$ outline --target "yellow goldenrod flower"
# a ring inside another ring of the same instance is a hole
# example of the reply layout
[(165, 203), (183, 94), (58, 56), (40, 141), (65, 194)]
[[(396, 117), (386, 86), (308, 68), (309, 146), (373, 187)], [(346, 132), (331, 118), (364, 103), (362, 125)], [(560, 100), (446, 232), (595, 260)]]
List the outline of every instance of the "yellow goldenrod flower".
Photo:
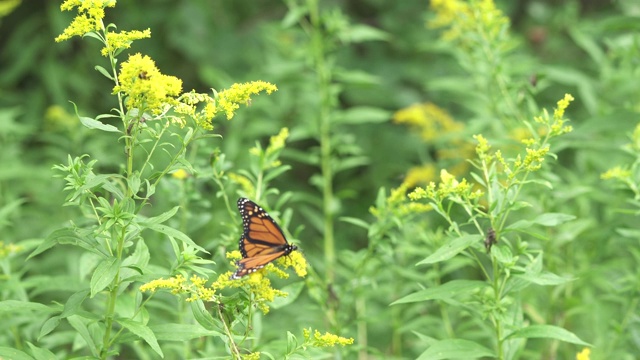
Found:
[(113, 32), (107, 33), (106, 38), (106, 45), (101, 51), (101, 55), (106, 56), (112, 54), (119, 50), (126, 49), (130, 48), (131, 44), (134, 40), (142, 39), (151, 37), (151, 33), (150, 29), (147, 29), (143, 31), (136, 30), (130, 31), (122, 31), (117, 33)]
[(103, 19), (105, 15), (104, 9), (107, 7), (115, 7), (116, 1), (112, 0), (65, 0), (60, 7), (62, 11), (69, 11), (77, 7), (78, 9), (78, 15), (74, 18), (69, 26), (64, 30), (62, 34), (55, 38), (56, 43), (67, 40), (74, 36), (82, 36), (93, 31), (100, 31), (103, 27), (102, 19)]
[(250, 197), (254, 195), (255, 195), (255, 188), (253, 184), (246, 176), (230, 172), (231, 173), (228, 173), (229, 180), (236, 183), (236, 184), (241, 185), (240, 186), (245, 194), (246, 194)]
[(4, 258), (17, 253), (23, 249), (23, 247), (22, 246), (11, 243), (9, 243), (5, 245), (4, 241), (0, 241), (0, 259)]
[(140, 286), (140, 291), (147, 292), (145, 291), (154, 292), (159, 288), (162, 289), (168, 289), (175, 294), (183, 292), (184, 286), (186, 279), (182, 275), (178, 275), (167, 279), (159, 279), (153, 280), (147, 283)]
[(175, 97), (179, 95), (182, 89), (182, 81), (175, 77), (161, 74), (150, 57), (142, 55), (138, 53), (129, 57), (129, 59), (121, 65), (121, 70), (119, 76), (120, 85), (115, 86), (113, 90), (114, 93), (120, 92), (127, 97), (126, 104), (129, 109), (139, 109), (141, 112), (148, 111), (156, 115), (163, 113), (171, 106), (177, 104)]
[(178, 169), (171, 174), (172, 177), (176, 179), (183, 180), (189, 177), (189, 173), (186, 170), (182, 169)]
[(462, 124), (457, 122), (443, 109), (432, 103), (429, 102), (421, 104), (416, 104), (397, 111), (393, 116), (393, 122), (400, 124), (406, 124), (417, 130), (424, 141), (430, 141), (443, 134), (458, 131), (462, 128)]
[(197, 300), (210, 301), (215, 301), (215, 288), (205, 286), (207, 280), (194, 275), (187, 281), (181, 274), (167, 279), (156, 279), (140, 286), (140, 290), (144, 292), (154, 292), (158, 289), (168, 289), (173, 294), (188, 294), (191, 296), (185, 300), (189, 302)]
[[(212, 283), (211, 288), (215, 290), (226, 288), (236, 288), (248, 286), (253, 298), (256, 307), (261, 310), (264, 314), (268, 313), (270, 309), (268, 303), (272, 302), (277, 297), (285, 297), (289, 295), (286, 292), (273, 288), (270, 281), (264, 274), (272, 273), (282, 278), (288, 278), (288, 274), (274, 265), (274, 263), (269, 263), (263, 268), (236, 280), (231, 279), (233, 272), (229, 271), (220, 275), (217, 280)], [(292, 266), (298, 275), (302, 277), (306, 276), (306, 269), (307, 265), (306, 260), (299, 251), (295, 251), (285, 257), (281, 258), (276, 261), (279, 265), (286, 267)], [(242, 258), (239, 251), (227, 252), (227, 258), (234, 260)]]
[[(471, 48), (475, 45), (480, 45), (484, 42), (495, 43), (504, 33), (503, 29), (510, 24), (508, 17), (504, 16), (501, 11), (497, 9), (493, 0), (478, 0), (469, 2), (458, 0), (431, 0), (430, 5), (431, 9), (435, 12), (436, 16), (433, 20), (429, 22), (429, 27), (434, 28), (447, 28), (442, 37), (446, 41), (457, 41), (465, 48)], [(482, 36), (467, 36), (467, 34), (476, 34), (478, 33)]]
[(241, 354), (242, 360), (259, 360), (260, 358), (260, 352), (252, 352), (254, 353), (246, 354)]
[(576, 354), (576, 360), (590, 360), (590, 356), (591, 350), (588, 348), (584, 348), (582, 351)]
[(281, 129), (281, 131), (276, 135), (270, 137), (270, 143), (265, 152), (267, 156), (271, 154), (277, 152), (285, 147), (285, 143), (289, 135), (289, 131), (286, 127)]
[(477, 134), (472, 137), (479, 143), (476, 147), (476, 153), (481, 160), (490, 160), (491, 156), (487, 154), (491, 148), (491, 146), (486, 138), (481, 134)]
[(343, 346), (353, 344), (354, 340), (353, 338), (346, 338), (326, 332), (322, 335), (317, 329), (313, 331), (313, 339), (311, 339), (311, 328), (304, 328), (303, 331), (303, 336), (307, 342), (311, 340), (312, 346), (319, 347), (332, 347), (337, 344)]
[(433, 164), (423, 165), (424, 166), (413, 167), (408, 171), (406, 176), (404, 182), (408, 187), (412, 187), (418, 184), (423, 183), (427, 183), (434, 180), (436, 176), (436, 169)]
[(557, 103), (557, 107), (554, 112), (554, 117), (555, 119), (559, 119), (563, 118), (565, 110), (569, 105), (570, 102), (574, 100), (574, 98), (569, 94), (565, 94), (564, 98), (558, 101)]
[(544, 160), (544, 158), (549, 151), (549, 146), (547, 145), (542, 148), (538, 149), (526, 148), (526, 155), (522, 163), (522, 164), (527, 171), (535, 171), (540, 169)]
[(215, 97), (216, 104), (214, 114), (221, 111), (225, 113), (228, 120), (232, 119), (240, 104), (248, 105), (250, 101), (250, 95), (257, 94), (262, 91), (266, 91), (268, 95), (277, 90), (276, 86), (267, 82), (261, 81), (254, 81), (249, 83), (239, 84), (233, 84), (229, 89), (219, 92)]
[(601, 179), (607, 180), (612, 179), (620, 180), (622, 181), (626, 181), (630, 179), (632, 175), (632, 172), (619, 166), (610, 169), (605, 172), (606, 173), (601, 174)]
[(53, 105), (48, 107), (44, 116), (46, 128), (50, 130), (72, 130), (79, 124), (78, 117), (66, 111), (64, 107), (57, 105)]

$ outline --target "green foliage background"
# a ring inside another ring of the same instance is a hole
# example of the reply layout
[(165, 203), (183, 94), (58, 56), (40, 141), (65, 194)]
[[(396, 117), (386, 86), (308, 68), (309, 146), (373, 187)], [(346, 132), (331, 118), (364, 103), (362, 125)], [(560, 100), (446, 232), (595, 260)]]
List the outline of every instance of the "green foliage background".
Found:
[[(333, 109), (351, 120), (335, 132), (334, 164), (344, 170), (335, 173), (334, 226), (338, 261), (330, 295), (335, 302), (336, 324), (329, 325), (313, 294), (304, 292), (289, 306), (272, 311), (261, 320), (260, 342), (284, 341), (286, 335), (308, 325), (357, 339), (350, 349), (335, 350), (334, 357), (417, 358), (434, 339), (446, 338), (437, 319), (440, 308), (421, 302), (389, 306), (392, 302), (431, 285), (433, 267), (414, 265), (437, 248), (429, 239), (441, 237), (447, 225), (433, 213), (422, 214), (424, 223), (406, 222), (372, 249), (368, 231), (343, 217), (382, 227), (368, 211), (400, 184), (411, 167), (428, 163), (439, 169), (453, 165), (437, 152), (454, 146), (446, 136), (425, 142), (415, 130), (391, 122), (394, 112), (416, 103), (433, 102), (464, 126), (465, 138), (481, 132), (499, 147), (513, 145), (499, 115), (485, 110), (483, 94), (467, 69), (487, 64), (465, 64), (441, 37), (442, 31), (425, 26), (434, 15), (425, 1), (354, 0), (320, 2), (328, 23), (340, 32), (357, 23), (381, 30), (376, 41), (327, 44), (340, 82), (331, 90), (340, 92)], [(523, 220), (547, 212), (570, 214), (576, 219), (556, 227), (532, 228), (526, 240), (544, 252), (544, 267), (552, 272), (575, 280), (558, 286), (536, 286), (523, 292), (526, 318), (533, 323), (562, 326), (594, 346), (592, 359), (631, 359), (640, 352), (638, 306), (640, 284), (639, 261), (638, 194), (601, 179), (601, 174), (616, 165), (632, 168), (640, 153), (629, 147), (640, 114), (640, 66), (639, 5), (634, 1), (503, 1), (496, 4), (511, 20), (510, 35), (517, 50), (500, 65), (509, 69), (511, 92), (532, 119), (543, 108), (551, 110), (566, 92), (577, 98), (565, 113), (575, 130), (552, 146), (558, 157), (545, 163), (544, 179), (553, 185), (552, 190), (530, 190), (527, 196), (536, 206), (520, 214)], [(0, 20), (0, 242), (22, 245), (24, 250), (1, 259), (0, 299), (63, 304), (71, 292), (82, 289), (83, 255), (77, 248), (58, 247), (25, 262), (27, 255), (46, 236), (78, 215), (64, 206), (63, 182), (53, 178), (52, 166), (85, 153), (100, 159), (101, 172), (119, 172), (123, 154), (114, 145), (112, 136), (83, 128), (73, 114), (72, 100), (86, 117), (105, 112), (112, 107), (111, 85), (94, 69), (98, 43), (76, 39), (58, 44), (52, 42), (73, 16), (59, 11), (58, 1), (24, 1)], [(276, 179), (271, 186), (287, 194), (286, 205), (276, 195), (268, 198), (315, 271), (325, 273), (321, 180), (315, 122), (320, 101), (315, 74), (308, 64), (307, 34), (295, 24), (294, 1), (191, 1), (122, 1), (107, 13), (107, 22), (115, 22), (120, 29), (151, 29), (153, 38), (135, 42), (130, 52), (150, 55), (164, 73), (182, 78), (185, 88), (203, 92), (257, 79), (278, 85), (278, 93), (256, 97), (230, 121), (218, 120), (214, 132), (223, 135), (199, 151), (204, 164), (212, 154), (223, 154), (231, 169), (248, 165), (249, 149), (288, 126), (291, 135), (280, 160), (293, 168)], [(212, 254), (220, 273), (229, 270), (222, 254), (236, 247), (241, 219), (230, 225), (221, 192), (235, 196), (237, 188), (221, 189), (205, 177), (194, 180), (190, 189), (178, 191), (175, 183), (167, 182), (154, 199), (152, 214), (160, 213), (187, 199), (191, 205), (182, 219), (186, 234)], [(25, 349), (26, 342), (35, 343), (43, 319), (4, 307), (0, 313), (0, 339), (0, 346)], [(520, 358), (573, 358), (583, 347), (547, 339), (532, 339)], [(159, 267), (168, 247), (158, 238), (148, 246)], [(480, 274), (461, 266), (443, 279), (480, 279)], [(57, 353), (59, 340), (45, 340), (41, 346)], [(472, 324), (460, 322), (458, 332), (473, 333)], [(138, 357), (154, 358), (140, 346), (135, 350)], [(630, 183), (637, 185), (640, 178), (635, 172)], [(58, 336), (74, 337), (69, 329)]]

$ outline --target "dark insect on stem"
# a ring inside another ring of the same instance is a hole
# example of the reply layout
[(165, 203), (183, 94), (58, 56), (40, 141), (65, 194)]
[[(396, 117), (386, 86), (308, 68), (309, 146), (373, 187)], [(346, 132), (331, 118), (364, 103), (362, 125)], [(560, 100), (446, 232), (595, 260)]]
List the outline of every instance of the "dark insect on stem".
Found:
[(497, 243), (496, 234), (494, 229), (490, 227), (487, 231), (485, 241), (484, 239), (484, 244), (487, 251), (488, 252), (490, 252), (492, 246)]

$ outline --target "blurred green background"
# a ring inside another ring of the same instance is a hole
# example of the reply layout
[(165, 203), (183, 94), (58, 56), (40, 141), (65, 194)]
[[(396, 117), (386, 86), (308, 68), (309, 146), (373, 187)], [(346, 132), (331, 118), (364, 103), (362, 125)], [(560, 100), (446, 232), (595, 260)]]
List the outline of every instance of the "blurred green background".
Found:
[[(576, 131), (559, 146), (560, 159), (554, 166), (555, 175), (566, 183), (558, 195), (580, 220), (573, 236), (581, 238), (588, 250), (576, 258), (580, 272), (569, 274), (595, 286), (580, 288), (581, 296), (569, 297), (571, 304), (549, 304), (560, 312), (590, 301), (603, 301), (602, 313), (566, 326), (589, 342), (605, 344), (610, 333), (620, 328), (606, 319), (612, 317), (635, 325), (632, 337), (619, 344), (626, 356), (640, 350), (638, 315), (623, 320), (615, 311), (616, 298), (611, 302), (601, 296), (613, 296), (606, 278), (636, 276), (629, 268), (634, 259), (615, 261), (637, 242), (613, 242), (605, 249), (605, 239), (613, 239), (617, 228), (634, 227), (634, 218), (620, 211), (629, 195), (602, 187), (599, 175), (613, 165), (629, 160), (620, 149), (628, 140), (640, 113), (640, 36), (640, 1), (550, 1), (521, 0), (495, 2), (511, 20), (511, 34), (518, 55), (510, 60), (513, 84), (527, 84), (537, 105), (551, 110), (566, 92), (577, 98), (568, 112)], [(151, 29), (153, 38), (135, 42), (130, 52), (150, 55), (163, 73), (181, 78), (185, 91), (207, 92), (211, 88), (221, 90), (241, 81), (262, 80), (278, 85), (277, 93), (258, 96), (231, 121), (218, 120), (214, 131), (223, 137), (213, 144), (233, 164), (247, 163), (247, 149), (288, 127), (292, 133), (282, 159), (294, 168), (275, 181), (274, 187), (295, 193), (290, 227), (313, 266), (322, 270), (322, 237), (317, 186), (319, 173), (313, 158), (319, 145), (313, 136), (318, 97), (314, 74), (309, 68), (305, 33), (287, 18), (295, 2), (280, 1), (141, 0), (119, 2), (116, 8), (107, 10), (106, 22), (116, 22), (120, 30)], [(73, 112), (72, 100), (84, 117), (107, 112), (116, 104), (109, 92), (112, 84), (95, 70), (96, 63), (100, 45), (90, 39), (76, 39), (57, 44), (53, 40), (68, 24), (75, 14), (60, 11), (58, 1), (0, 1), (0, 109), (0, 241), (11, 243), (43, 238), (75, 216), (63, 206), (62, 180), (53, 178), (52, 166), (85, 153), (99, 159), (102, 172), (118, 172), (122, 156), (111, 135), (93, 132), (80, 125)], [(380, 189), (398, 187), (411, 167), (438, 160), (436, 151), (446, 146), (446, 140), (425, 141), (406, 127), (391, 122), (393, 113), (412, 104), (431, 102), (448, 111), (456, 121), (473, 126), (465, 130), (469, 135), (492, 128), (487, 125), (473, 129), (477, 89), (455, 57), (440, 43), (441, 31), (425, 26), (432, 15), (427, 1), (344, 0), (320, 2), (338, 30), (343, 22), (368, 25), (387, 34), (378, 41), (342, 44), (331, 50), (331, 59), (340, 69), (335, 78), (343, 79), (336, 109), (343, 111), (364, 106), (378, 120), (344, 126), (335, 140), (341, 143), (339, 157), (356, 159), (353, 167), (336, 174), (337, 215), (372, 220), (369, 211)], [(57, 274), (61, 283), (77, 270), (73, 264), (55, 260), (56, 251), (23, 264), (20, 271), (24, 279), (32, 280), (30, 297), (45, 302), (57, 299), (54, 283), (38, 283), (39, 274)], [(199, 183), (196, 196), (207, 201), (188, 235), (208, 250), (219, 251), (221, 227), (215, 223), (221, 207), (214, 184)], [(373, 303), (370, 345), (382, 354), (398, 353), (387, 336), (385, 319), (376, 324), (375, 309), (383, 309), (400, 295), (387, 288)], [(339, 250), (357, 251), (367, 247), (367, 232), (339, 220), (335, 225)], [(425, 348), (411, 339), (409, 325), (404, 342), (408, 359), (417, 355)], [(338, 291), (348, 292), (350, 271), (347, 265), (340, 270)], [(415, 263), (397, 264), (384, 281), (389, 281)], [(550, 262), (563, 255), (548, 248)], [(235, 237), (223, 240), (223, 247), (235, 245)], [(341, 305), (347, 310), (353, 306), (345, 297)], [(158, 207), (175, 199), (158, 199)], [(622, 296), (637, 297), (638, 288)], [(344, 323), (355, 320), (345, 314)]]

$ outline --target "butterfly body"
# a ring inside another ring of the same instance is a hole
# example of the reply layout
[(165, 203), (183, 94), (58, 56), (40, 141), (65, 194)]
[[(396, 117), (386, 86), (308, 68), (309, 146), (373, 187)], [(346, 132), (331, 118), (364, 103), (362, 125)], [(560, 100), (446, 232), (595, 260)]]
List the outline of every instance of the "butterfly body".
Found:
[(237, 262), (238, 270), (230, 277), (233, 279), (239, 279), (244, 276), (260, 269), (280, 257), (288, 255), (298, 247), (288, 243), (281, 229), (265, 210), (251, 200), (244, 198), (240, 198), (237, 203), (243, 222), (243, 233), (239, 241), (239, 248), (243, 258)]

